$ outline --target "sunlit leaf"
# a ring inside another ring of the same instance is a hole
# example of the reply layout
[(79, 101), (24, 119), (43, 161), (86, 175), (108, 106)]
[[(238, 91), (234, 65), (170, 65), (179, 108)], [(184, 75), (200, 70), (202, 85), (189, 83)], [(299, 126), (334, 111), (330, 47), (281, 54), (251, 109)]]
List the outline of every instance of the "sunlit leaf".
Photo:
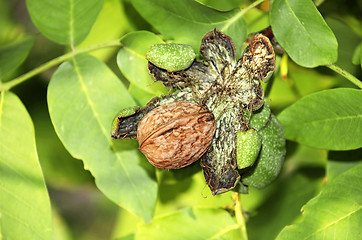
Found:
[(160, 31), (162, 35), (179, 43), (189, 44), (193, 46), (196, 51), (198, 51), (202, 37), (208, 32), (215, 28), (223, 32), (232, 38), (239, 49), (246, 37), (247, 27), (241, 13), (241, 9), (237, 9), (226, 12), (221, 12), (203, 5), (192, 0), (173, 0), (172, 3), (167, 0), (136, 0), (131, 1), (139, 13), (159, 31)]
[(277, 239), (357, 239), (362, 239), (361, 225), (362, 223), (362, 188), (360, 188), (358, 184), (362, 181), (362, 162), (360, 164), (341, 174), (328, 184), (326, 186), (317, 197), (308, 202), (302, 209), (303, 217), (301, 222), (287, 227), (278, 235)]
[(140, 225), (136, 237), (137, 240), (145, 239), (149, 240), (156, 239), (161, 239), (165, 240), (170, 239), (175, 240), (179, 239), (185, 240), (190, 239), (240, 239), (241, 231), (239, 227), (230, 215), (229, 213), (221, 209), (193, 208), (191, 209), (186, 209), (161, 217), (155, 218), (151, 224), (144, 224)]
[(16, 95), (10, 92), (2, 92), (0, 95), (0, 238), (5, 239), (45, 239), (53, 239), (53, 230), (50, 207), (50, 203), (42, 172), (39, 163), (35, 143), (34, 128), (30, 117), (24, 106)]
[(338, 43), (333, 33), (324, 20), (312, 1), (308, 0), (274, 0), (271, 7), (270, 14), (270, 19), (273, 32), (278, 42), (293, 60), (298, 64), (307, 67), (315, 67), (321, 65), (334, 63), (337, 59), (337, 51)]
[(36, 27), (40, 30), (40, 32), (53, 41), (62, 44), (70, 45), (74, 46), (83, 41), (91, 29), (103, 5), (104, 0), (70, 0), (66, 1), (62, 0), (57, 1), (49, 0), (26, 0), (27, 7), (31, 18)]
[(155, 98), (154, 94), (152, 94), (143, 90), (140, 88), (131, 83), (128, 89), (129, 92), (132, 96), (137, 102), (139, 106), (145, 106), (154, 96)]
[(306, 145), (324, 149), (337, 150), (345, 150), (356, 149), (362, 147), (362, 91), (354, 89), (341, 89), (326, 90), (313, 94), (309, 95), (303, 98), (284, 110), (278, 117), (285, 129), (286, 138)]
[(233, 204), (232, 196), (233, 192), (231, 191), (221, 194), (213, 196), (211, 191), (206, 185), (205, 179), (200, 166), (199, 162), (195, 162), (193, 165), (180, 169), (168, 171), (158, 171), (157, 174), (159, 185), (159, 202), (158, 200), (155, 214), (158, 215), (169, 213), (184, 207), (195, 206), (201, 206), (207, 208), (221, 208)]
[(126, 107), (136, 105), (118, 78), (100, 61), (88, 55), (75, 56), (72, 62), (66, 62), (60, 66), (53, 76), (49, 85), (48, 94), (48, 102), (50, 115), (57, 134), (70, 153), (76, 158), (82, 159), (86, 168), (94, 175), (96, 183), (99, 189), (114, 202), (140, 216), (147, 222), (151, 219), (157, 195), (157, 184), (154, 178), (153, 168), (137, 149), (137, 142), (129, 140), (111, 140), (110, 134), (112, 121), (117, 112)]
[[(118, 39), (126, 32), (130, 30), (130, 26), (125, 12), (126, 10), (122, 5), (121, 1), (117, 0), (105, 0), (104, 5), (95, 23), (86, 39), (78, 46), (79, 48), (111, 40)], [(95, 56), (100, 59), (107, 61), (111, 55), (115, 54), (115, 52), (119, 49), (115, 48), (103, 48), (98, 51), (94, 51), (89, 54)]]
[(50, 119), (46, 102), (44, 98), (41, 105), (40, 101), (35, 109), (32, 109), (31, 114), (34, 124), (36, 135), (36, 140), (39, 159), (47, 184), (53, 188), (63, 188), (79, 186), (89, 183), (93, 178), (89, 172), (85, 170), (82, 161), (75, 161), (64, 147), (56, 134)]
[(34, 41), (34, 37), (27, 37), (19, 42), (9, 45), (0, 47), (0, 80), (4, 78), (7, 74), (14, 70), (25, 60), (31, 49), (33, 45)]
[(158, 96), (166, 90), (160, 82), (154, 82), (151, 77), (148, 71), (147, 65), (146, 54), (148, 50), (151, 45), (159, 43), (163, 43), (162, 39), (153, 33), (145, 31), (141, 31), (137, 32), (133, 32), (124, 36), (121, 40), (122, 46), (117, 55), (117, 62), (120, 69), (124, 76), (133, 84), (137, 87), (146, 92)]
[(243, 0), (222, 0), (224, 1), (216, 0), (194, 0), (204, 5), (215, 9), (221, 11), (229, 11), (240, 6), (242, 4)]

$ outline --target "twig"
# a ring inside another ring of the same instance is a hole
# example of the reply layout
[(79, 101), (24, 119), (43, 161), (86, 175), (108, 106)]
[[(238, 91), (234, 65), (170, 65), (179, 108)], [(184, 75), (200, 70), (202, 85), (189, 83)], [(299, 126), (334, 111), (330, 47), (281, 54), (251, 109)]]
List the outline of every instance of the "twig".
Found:
[(3, 83), (0, 82), (0, 91), (6, 91), (23, 82), (42, 72), (46, 71), (46, 70), (63, 62), (73, 57), (78, 54), (89, 52), (103, 48), (120, 46), (122, 45), (119, 39), (115, 40), (114, 40), (97, 44), (96, 44), (86, 47), (78, 49), (75, 49), (71, 52), (65, 54), (53, 59), (26, 73), (10, 81)]
[(240, 203), (240, 199), (238, 191), (233, 194), (234, 206), (234, 210), (237, 222), (239, 224), (241, 231), (242, 236), (242, 240), (246, 240), (248, 239), (247, 232), (245, 224), (245, 220), (243, 215), (242, 208)]
[(361, 89), (362, 89), (362, 81), (355, 77), (351, 74), (337, 66), (333, 64), (330, 64), (325, 66), (327, 67), (341, 75), (357, 86)]

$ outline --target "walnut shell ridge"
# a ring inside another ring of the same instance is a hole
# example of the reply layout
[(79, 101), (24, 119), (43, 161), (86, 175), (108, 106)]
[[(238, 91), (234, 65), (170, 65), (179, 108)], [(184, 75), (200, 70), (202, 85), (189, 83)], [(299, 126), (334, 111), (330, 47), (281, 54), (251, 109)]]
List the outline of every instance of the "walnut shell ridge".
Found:
[(140, 151), (145, 155), (151, 164), (158, 168), (165, 169), (178, 169), (189, 165), (198, 160), (206, 151), (211, 143), (216, 128), (214, 115), (204, 107), (194, 103), (181, 101), (177, 102), (168, 103), (158, 107), (146, 114), (139, 124), (137, 130), (137, 136)]

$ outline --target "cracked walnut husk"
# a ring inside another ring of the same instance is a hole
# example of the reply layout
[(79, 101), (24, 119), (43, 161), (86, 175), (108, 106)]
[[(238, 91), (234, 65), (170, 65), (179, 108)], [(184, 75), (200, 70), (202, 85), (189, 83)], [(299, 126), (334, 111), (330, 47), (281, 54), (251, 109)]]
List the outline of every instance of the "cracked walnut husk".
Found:
[[(225, 34), (215, 29), (204, 36), (201, 43), (200, 53), (204, 60), (195, 60), (188, 68), (178, 71), (173, 71), (160, 68), (149, 62), (148, 69), (155, 81), (161, 81), (170, 91), (169, 95), (153, 98), (144, 108), (135, 108), (133, 112), (115, 117), (112, 132), (112, 138), (127, 138), (138, 137), (140, 149), (154, 166), (168, 169), (184, 167), (200, 158), (205, 180), (213, 195), (219, 194), (233, 189), (239, 184), (241, 189), (250, 186), (262, 187), (270, 183), (279, 173), (285, 154), (285, 142), (283, 128), (277, 120), (271, 113), (269, 107), (264, 101), (264, 92), (261, 84), (262, 80), (266, 81), (274, 71), (275, 63), (275, 57), (273, 48), (268, 38), (261, 34), (254, 34), (250, 43), (245, 49), (240, 59), (238, 59), (233, 41)], [(256, 161), (251, 161), (253, 165), (239, 171), (237, 164), (237, 138), (238, 132), (244, 132), (254, 128), (261, 133), (262, 145), (256, 152)], [(143, 136), (149, 136), (148, 140), (153, 140), (160, 136), (164, 145), (155, 145), (148, 151), (146, 146), (151, 143)], [(189, 134), (182, 129), (192, 129), (193, 126), (204, 127), (204, 131), (197, 131), (196, 135)], [(193, 146), (190, 139), (196, 137), (202, 140), (199, 145)], [(192, 106), (198, 108), (197, 113), (183, 113)], [(259, 174), (261, 168), (270, 174), (265, 178), (263, 174)], [(145, 124), (143, 122), (150, 116), (152, 120)], [(243, 175), (248, 180), (246, 185), (243, 180)], [(138, 134), (145, 129), (147, 133)], [(175, 110), (176, 106), (180, 106), (179, 110)], [(269, 165), (274, 168), (269, 170)], [(170, 137), (169, 141), (164, 137)], [(254, 172), (259, 175), (253, 176)]]

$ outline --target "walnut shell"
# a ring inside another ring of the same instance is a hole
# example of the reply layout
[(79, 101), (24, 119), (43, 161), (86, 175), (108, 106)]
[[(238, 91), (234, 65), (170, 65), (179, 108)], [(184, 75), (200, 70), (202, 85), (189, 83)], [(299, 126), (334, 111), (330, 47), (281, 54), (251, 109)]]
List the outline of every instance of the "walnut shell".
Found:
[(194, 103), (186, 102), (172, 102), (156, 108), (147, 114), (139, 123), (137, 131), (137, 138), (140, 146), (139, 149), (147, 158), (151, 164), (158, 168), (165, 169), (176, 169), (184, 167), (191, 164), (199, 159), (205, 152), (211, 143), (215, 130), (215, 120), (213, 114), (205, 108)]

